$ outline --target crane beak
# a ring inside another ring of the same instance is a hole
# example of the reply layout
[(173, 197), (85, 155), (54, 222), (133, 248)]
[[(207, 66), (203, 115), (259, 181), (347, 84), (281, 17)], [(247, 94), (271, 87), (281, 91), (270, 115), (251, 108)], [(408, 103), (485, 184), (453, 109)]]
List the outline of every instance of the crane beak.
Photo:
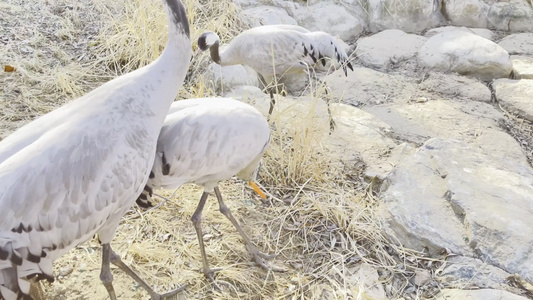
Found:
[(251, 180), (250, 182), (249, 180), (249, 184), (256, 193), (264, 200), (266, 199), (266, 195), (265, 194), (258, 186), (255, 182)]
[(199, 48), (197, 48), (195, 52), (194, 50), (193, 56), (191, 60), (191, 61), (197, 57), (202, 50)]

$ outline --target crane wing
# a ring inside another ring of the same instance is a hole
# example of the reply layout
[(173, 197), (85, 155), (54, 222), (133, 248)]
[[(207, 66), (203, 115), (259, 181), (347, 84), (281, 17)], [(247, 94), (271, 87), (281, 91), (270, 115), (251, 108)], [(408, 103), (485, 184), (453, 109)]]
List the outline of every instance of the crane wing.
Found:
[[(159, 137), (155, 162), (152, 171), (155, 177), (151, 182), (156, 186), (167, 188), (175, 188), (186, 182), (193, 182), (201, 185), (214, 179), (219, 180), (231, 177), (245, 167), (258, 155), (263, 152), (270, 135), (268, 124), (262, 115), (247, 105), (236, 100), (235, 99), (198, 99), (182, 100), (184, 108), (169, 115)], [(196, 102), (200, 104), (194, 107), (190, 105)]]
[(52, 280), (52, 261), (78, 244), (92, 237), (109, 219), (118, 220), (140, 192), (145, 182), (140, 182), (142, 178), (147, 178), (147, 174), (138, 174), (148, 170), (153, 158), (139, 156), (139, 153), (149, 153), (153, 151), (146, 149), (138, 151), (139, 144), (145, 144), (142, 140), (147, 138), (146, 133), (142, 127), (132, 135), (127, 135), (117, 127), (112, 132), (101, 127), (90, 126), (97, 123), (114, 122), (110, 119), (99, 118), (78, 120), (50, 128), (40, 136), (32, 136), (27, 139), (21, 139), (22, 146), (15, 143), (5, 144), (8, 149), (20, 148), (17, 152), (0, 162), (0, 208), (3, 213), (0, 219), (0, 273), (4, 278), (0, 278), (0, 283), (6, 284), (6, 280), (18, 280), (18, 287), (25, 293), (26, 283), (23, 278), (36, 275)]
[(268, 28), (257, 27), (242, 34), (233, 40), (230, 47), (239, 48), (230, 50), (238, 50), (242, 62), (251, 67), (263, 76), (282, 75), (286, 72), (291, 73), (302, 71), (317, 63), (321, 56), (315, 44), (303, 33), (294, 30), (290, 30), (274, 27), (266, 27)]

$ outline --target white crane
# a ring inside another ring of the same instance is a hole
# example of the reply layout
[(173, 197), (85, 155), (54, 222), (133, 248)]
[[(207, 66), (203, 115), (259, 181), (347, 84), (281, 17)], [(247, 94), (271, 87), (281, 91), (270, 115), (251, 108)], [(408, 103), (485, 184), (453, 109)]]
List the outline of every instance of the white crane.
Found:
[(0, 142), (0, 294), (5, 300), (29, 299), (30, 280), (46, 279), (53, 281), (52, 262), (76, 246), (97, 234), (103, 247), (102, 266), (100, 277), (111, 299), (117, 299), (112, 284), (113, 277), (110, 271), (110, 262), (118, 266), (131, 276), (150, 293), (153, 300), (177, 293), (179, 289), (164, 295), (158, 294), (121, 261), (120, 257), (112, 250), (110, 244), (122, 216), (133, 204), (145, 186), (154, 160), (157, 138), (169, 108), (185, 78), (192, 52), (189, 34), (189, 27), (184, 6), (179, 0), (163, 0), (168, 19), (169, 38), (166, 47), (160, 57), (149, 65), (108, 82), (87, 94), (35, 120), (16, 131)]
[(274, 257), (260, 252), (245, 233), (224, 202), (218, 187), (219, 181), (228, 179), (235, 175), (244, 180), (248, 181), (255, 191), (264, 197), (252, 180), (270, 140), (270, 129), (268, 123), (261, 113), (252, 106), (230, 98), (201, 98), (177, 101), (172, 105), (158, 140), (155, 161), (144, 192), (137, 201), (140, 206), (147, 207), (151, 206), (150, 199), (154, 188), (175, 189), (186, 183), (192, 183), (205, 187), (198, 205), (191, 219), (195, 228), (199, 242), (203, 263), (203, 274), (214, 283), (213, 275), (214, 271), (209, 267), (205, 251), (201, 226), (201, 215), (209, 193), (214, 191), (219, 203), (220, 212), (226, 216), (238, 230), (254, 260), (263, 268), (269, 268), (263, 260)]
[[(274, 82), (285, 74), (306, 72), (310, 68), (320, 63), (326, 67), (326, 60), (340, 64), (347, 76), (347, 68), (353, 69), (347, 55), (341, 46), (330, 34), (321, 31), (312, 32), (302, 27), (294, 25), (268, 25), (251, 28), (237, 35), (224, 50), (220, 50), (220, 38), (215, 32), (204, 32), (198, 39), (198, 48), (204, 51), (209, 49), (212, 60), (222, 66), (241, 64), (249, 66), (256, 71), (261, 82), (267, 87), (270, 82)], [(269, 88), (271, 99), (269, 115), (272, 113), (275, 102), (273, 95), (273, 89)], [(334, 127), (328, 103), (328, 111), (332, 128)]]

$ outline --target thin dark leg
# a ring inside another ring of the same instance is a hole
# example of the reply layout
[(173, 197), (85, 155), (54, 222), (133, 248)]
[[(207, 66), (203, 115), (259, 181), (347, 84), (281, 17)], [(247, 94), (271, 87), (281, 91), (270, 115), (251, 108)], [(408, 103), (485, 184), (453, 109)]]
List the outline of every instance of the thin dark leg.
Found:
[(110, 261), (111, 249), (110, 244), (102, 244), (102, 264), (101, 269), (100, 278), (106, 289), (107, 290), (111, 300), (116, 300), (116, 294), (113, 287), (112, 283), (113, 279), (113, 276), (110, 269)]
[(334, 130), (336, 126), (336, 124), (334, 120), (333, 119), (330, 106), (330, 99), (328, 95), (327, 88), (326, 89), (326, 101), (327, 109), (329, 120), (330, 130), (329, 134), (331, 134)]
[(269, 260), (275, 257), (275, 255), (270, 255), (260, 252), (257, 248), (251, 241), (242, 228), (238, 222), (233, 216), (229, 208), (224, 202), (218, 186), (214, 188), (214, 189), (219, 205), (220, 212), (230, 220), (233, 225), (234, 225), (241, 236), (244, 239), (246, 247), (250, 253), (253, 257), (254, 261), (259, 264), (262, 268), (267, 269), (271, 269), (275, 271), (285, 271), (287, 270), (275, 267), (268, 266), (265, 262), (265, 259)]
[(204, 191), (202, 195), (199, 203), (191, 219), (192, 222), (196, 231), (202, 257), (203, 267), (203, 272), (206, 277), (214, 284), (216, 288), (219, 288), (215, 281), (213, 276), (214, 272), (219, 271), (216, 269), (211, 269), (208, 264), (203, 237), (201, 225), (201, 220), (202, 212), (204, 208), (206, 201), (208, 197), (208, 193)]
[(275, 103), (274, 92), (274, 87), (270, 86), (262, 75), (258, 73), (258, 78), (261, 84), (263, 85), (263, 89), (267, 91), (269, 93), (270, 97), (270, 104), (268, 113), (268, 117), (270, 117), (273, 111)]
[(275, 100), (272, 89), (269, 89), (270, 99), (270, 104), (268, 114), (269, 118), (270, 117), (273, 111), (275, 104)]
[(325, 101), (327, 106), (327, 110), (329, 119), (330, 130), (329, 134), (331, 134), (335, 128), (336, 126), (336, 124), (332, 116), (330, 106), (330, 99), (326, 82), (323, 81), (315, 77), (316, 80), (322, 84), (325, 88), (325, 96), (326, 94)]
[(109, 266), (110, 261), (114, 265), (118, 267), (132, 278), (147, 291), (153, 300), (159, 300), (176, 295), (178, 293), (184, 290), (185, 285), (178, 288), (169, 292), (162, 294), (156, 292), (141, 278), (128, 266), (121, 260), (120, 256), (115, 253), (110, 246), (110, 244), (103, 244), (103, 257), (102, 272), (100, 276), (105, 285), (112, 300), (116, 300), (116, 296), (111, 283), (112, 283), (113, 277), (110, 271)]

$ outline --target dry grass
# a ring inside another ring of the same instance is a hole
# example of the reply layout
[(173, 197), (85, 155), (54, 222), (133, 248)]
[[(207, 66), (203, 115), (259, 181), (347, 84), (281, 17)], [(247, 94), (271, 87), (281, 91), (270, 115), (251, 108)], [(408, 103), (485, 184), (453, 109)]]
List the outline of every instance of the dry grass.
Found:
[[(259, 180), (270, 194), (269, 201), (261, 203), (242, 182), (230, 181), (222, 184), (221, 189), (234, 214), (259, 248), (279, 255), (272, 263), (287, 268), (289, 272), (275, 273), (261, 269), (252, 263), (236, 230), (218, 211), (216, 201), (209, 201), (204, 211), (204, 231), (208, 258), (213, 267), (223, 267), (216, 277), (223, 290), (216, 291), (200, 272), (201, 258), (195, 232), (189, 221), (202, 192), (196, 186), (185, 186), (178, 190), (174, 200), (145, 214), (132, 210), (125, 216), (112, 246), (128, 264), (160, 291), (182, 284), (188, 283), (186, 294), (191, 298), (245, 299), (375, 299), (375, 284), (385, 289), (388, 298), (420, 298), (425, 292), (410, 282), (416, 271), (430, 264), (438, 265), (419, 254), (394, 246), (385, 239), (376, 218), (376, 205), (371, 186), (366, 188), (358, 179), (361, 175), (347, 173), (325, 153), (322, 145), (328, 129), (327, 123), (316, 122), (313, 109), (307, 113), (292, 117), (290, 123), (278, 126), (273, 131), (272, 143), (265, 156)], [(42, 28), (27, 26), (19, 36), (5, 43), (1, 63), (15, 66), (16, 72), (3, 74), (0, 78), (5, 94), (1, 101), (4, 108), (0, 115), (5, 133), (11, 131), (30, 120), (84, 93), (111, 78), (148, 64), (160, 54), (166, 42), (166, 20), (159, 0), (83, 0), (63, 0), (52, 6), (45, 0), (38, 0), (39, 4), (24, 5), (23, 1), (11, 0), (22, 7), (30, 23), (39, 25), (38, 16), (54, 19), (58, 25), (41, 34)], [(107, 299), (107, 293), (99, 281), (100, 245), (93, 239), (72, 251), (56, 263), (57, 282), (44, 287), (49, 298), (64, 299)], [(191, 25), (191, 37), (194, 41), (205, 30), (215, 30), (224, 42), (246, 27), (240, 22), (238, 9), (231, 1), (185, 0)], [(193, 61), (181, 97), (201, 97), (215, 94), (207, 86), (200, 75), (209, 60), (203, 53)], [(146, 294), (119, 271), (114, 269), (117, 292), (121, 298), (147, 298)], [(373, 266), (374, 281), (363, 273), (364, 266)], [(2, 29), (19, 26), (14, 17), (7, 17), (12, 22)], [(20, 51), (24, 45), (34, 49), (32, 53)], [(30, 7), (39, 7), (39, 12)]]

